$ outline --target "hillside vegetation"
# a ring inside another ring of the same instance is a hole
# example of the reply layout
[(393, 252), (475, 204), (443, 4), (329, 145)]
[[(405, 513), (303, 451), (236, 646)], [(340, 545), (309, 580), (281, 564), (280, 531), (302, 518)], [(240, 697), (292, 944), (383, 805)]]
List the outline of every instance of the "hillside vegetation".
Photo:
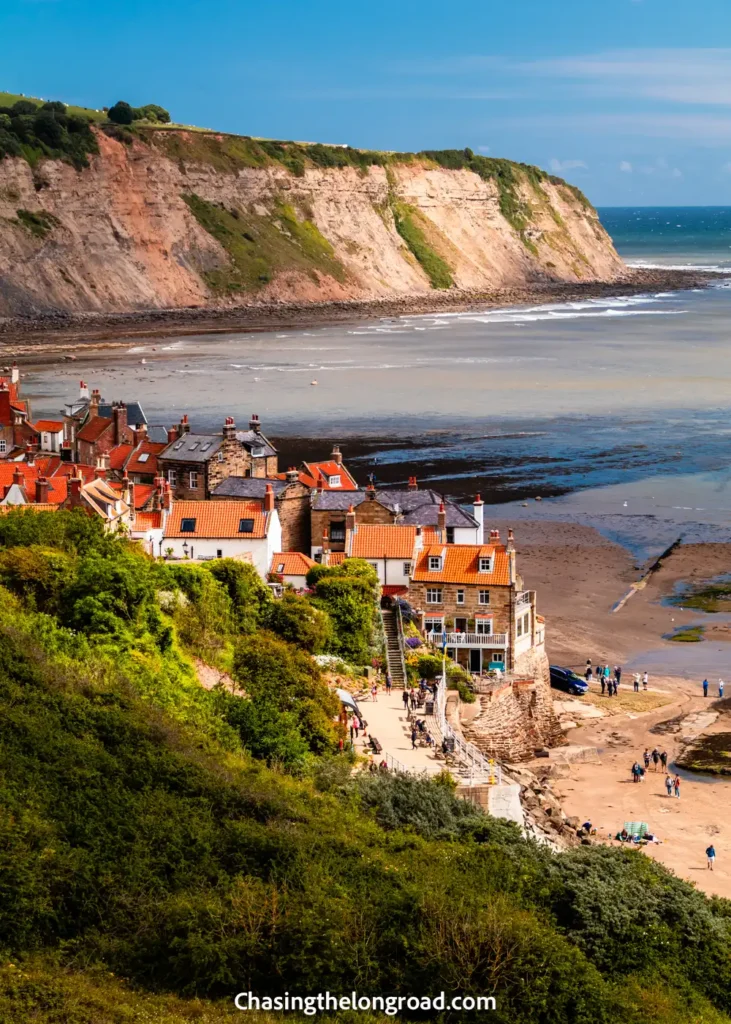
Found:
[[(721, 1023), (731, 1010), (730, 905), (705, 897), (641, 854), (594, 847), (556, 856), (522, 839), (517, 829), (455, 799), (447, 782), (353, 774), (351, 758), (337, 753), (336, 702), (311, 653), (329, 650), (357, 666), (378, 648), (375, 575), (368, 565), (353, 561), (347, 571), (317, 568), (309, 579), (314, 595), (274, 601), (249, 567), (225, 560), (200, 566), (154, 562), (122, 538), (111, 538), (81, 512), (36, 513), (15, 511), (0, 518), (0, 1015), (3, 1021), (78, 1024), (130, 1021), (218, 1021), (230, 1018), (234, 993), (250, 989), (262, 995), (321, 992), (494, 994), (497, 1022)], [(230, 670), (237, 692), (198, 686), (192, 655)]]

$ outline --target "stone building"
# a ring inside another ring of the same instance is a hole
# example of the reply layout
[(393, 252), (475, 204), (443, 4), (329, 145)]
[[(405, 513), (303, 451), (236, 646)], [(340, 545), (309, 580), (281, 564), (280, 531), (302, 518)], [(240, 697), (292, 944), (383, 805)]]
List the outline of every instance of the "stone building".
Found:
[(434, 490), (420, 490), (412, 476), (408, 489), (387, 490), (370, 487), (363, 491), (352, 492), (324, 491), (312, 498), (310, 553), (313, 558), (320, 557), (322, 550), (323, 536), (327, 535), (330, 552), (345, 551), (346, 529), (346, 514), (352, 505), (356, 524), (381, 525), (395, 524), (443, 530), (444, 543), (479, 543), (482, 539), (482, 517), (483, 505), (478, 495), (471, 515), (456, 503), (446, 500)]
[(297, 470), (291, 469), (284, 475), (285, 479), (271, 478), (229, 476), (218, 485), (210, 497), (215, 500), (228, 500), (255, 501), (263, 503), (267, 485), (271, 486), (282, 530), (282, 552), (306, 552), (309, 547), (310, 533), (310, 487), (302, 482)]
[(99, 391), (94, 391), (91, 396), (86, 422), (75, 433), (76, 460), (82, 464), (95, 466), (100, 455), (108, 455), (116, 445), (132, 443), (134, 436), (133, 428), (128, 425), (127, 408), (125, 402), (115, 402), (108, 409), (110, 416), (99, 415)]
[(409, 601), (421, 617), (425, 633), (435, 635), (435, 641), (445, 646), (448, 654), (470, 671), (477, 673), (493, 668), (512, 671), (521, 655), (543, 644), (543, 631), (536, 614), (536, 596), (534, 591), (524, 591), (522, 579), (517, 573), (514, 537), (509, 530), (507, 545), (501, 544), (498, 531), (492, 530), (487, 544), (471, 545), (426, 544), (417, 555), (409, 586)]
[(226, 417), (221, 434), (191, 434), (187, 416), (183, 416), (178, 426), (169, 430), (169, 443), (157, 457), (159, 466), (169, 485), (173, 496), (177, 500), (208, 500), (222, 480), (232, 475), (245, 476), (250, 463), (246, 450), (237, 438), (235, 422), (232, 417)]

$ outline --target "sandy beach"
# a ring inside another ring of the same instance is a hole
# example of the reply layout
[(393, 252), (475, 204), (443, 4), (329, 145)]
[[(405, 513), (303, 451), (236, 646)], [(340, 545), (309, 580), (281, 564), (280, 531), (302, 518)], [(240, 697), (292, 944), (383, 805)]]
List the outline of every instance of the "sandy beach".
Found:
[[(555, 785), (566, 813), (594, 823), (598, 840), (606, 840), (630, 821), (645, 821), (662, 842), (644, 847), (644, 851), (708, 893), (731, 897), (731, 827), (726, 810), (731, 780), (682, 772), (680, 799), (667, 797), (663, 775), (650, 769), (642, 784), (633, 784), (629, 768), (647, 749), (666, 750), (671, 768), (685, 738), (703, 731), (731, 730), (730, 700), (717, 700), (717, 675), (711, 677), (710, 697), (704, 700), (701, 687), (706, 661), (705, 650), (722, 646), (716, 643), (679, 644), (661, 639), (663, 634), (686, 622), (698, 621), (698, 613), (659, 603), (682, 581), (705, 581), (731, 569), (731, 544), (692, 544), (679, 546), (652, 576), (644, 589), (637, 591), (616, 614), (612, 608), (642, 574), (626, 549), (605, 539), (595, 529), (575, 523), (524, 522), (517, 524), (518, 563), (527, 587), (539, 589), (539, 609), (547, 618), (547, 648), (551, 662), (583, 669), (586, 659), (624, 666), (621, 690), (631, 705), (632, 677), (652, 652), (660, 652), (669, 666), (678, 658), (678, 671), (651, 673), (648, 703), (664, 699), (664, 706), (647, 712), (631, 710), (601, 698), (597, 683), (590, 704), (612, 713), (600, 718), (587, 718), (566, 735), (571, 745), (595, 748), (590, 761), (572, 763)], [(714, 873), (707, 870), (704, 850), (713, 841), (718, 854)], [(687, 671), (689, 647), (698, 672)], [(731, 645), (727, 645), (728, 664), (731, 668)], [(504, 532), (508, 523), (496, 524)], [(562, 701), (555, 701), (560, 714)]]

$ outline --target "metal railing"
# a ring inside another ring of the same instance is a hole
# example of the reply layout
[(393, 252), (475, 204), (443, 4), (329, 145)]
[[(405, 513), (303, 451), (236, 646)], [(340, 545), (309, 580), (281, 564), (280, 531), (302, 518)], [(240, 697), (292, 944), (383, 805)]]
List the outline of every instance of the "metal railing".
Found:
[(442, 676), (437, 686), (434, 697), (434, 721), (435, 731), (441, 735), (441, 739), (449, 741), (450, 746), (453, 740), (453, 756), (462, 767), (460, 773), (465, 781), (469, 778), (469, 785), (487, 784), (502, 785), (502, 773), (501, 766), (493, 760), (488, 758), (472, 743), (466, 740), (455, 731), (447, 720), (446, 713), (446, 670), (444, 666)]
[(403, 672), (404, 686), (407, 682), (405, 654), (405, 645), (403, 623), (403, 618), (400, 603), (397, 599), (396, 606), (396, 613), (395, 617), (399, 647), (402, 671)]
[(446, 634), (434, 632), (427, 634), (428, 641), (436, 646), (459, 647), (483, 647), (508, 648), (508, 635), (504, 633), (451, 632)]

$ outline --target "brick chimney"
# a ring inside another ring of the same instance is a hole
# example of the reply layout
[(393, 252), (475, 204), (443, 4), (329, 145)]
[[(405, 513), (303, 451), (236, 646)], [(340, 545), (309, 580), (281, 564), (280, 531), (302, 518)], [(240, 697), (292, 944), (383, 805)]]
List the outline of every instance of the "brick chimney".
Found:
[(376, 496), (376, 490), (373, 484), (369, 484), (366, 489), (366, 496), (367, 500), (375, 500)]
[(261, 432), (261, 425), (258, 414), (252, 414), (251, 418), (249, 422), (249, 429), (257, 434)]
[(109, 456), (106, 452), (97, 456), (96, 465), (94, 475), (96, 479), (106, 479), (106, 477), (110, 467), (110, 461)]
[(286, 473), (286, 480), (288, 484), (297, 483), (299, 479), (299, 474), (298, 470), (294, 467), (289, 467)]
[(0, 381), (0, 424), (11, 426), (13, 422), (13, 417), (11, 407), (10, 392), (6, 383)]
[(509, 552), (515, 551), (514, 534), (513, 529), (509, 527), (508, 532), (508, 537), (506, 546), (506, 550)]
[(188, 415), (184, 414), (181, 418), (180, 423), (178, 427), (178, 436), (181, 437), (185, 434), (190, 433), (190, 427)]
[(329, 539), (327, 531), (325, 529), (322, 539), (322, 547), (321, 564), (326, 566), (330, 564), (330, 560)]
[(267, 484), (266, 486), (264, 498), (264, 512), (270, 513), (274, 511), (275, 505), (275, 498), (273, 489), (271, 484)]
[(131, 482), (126, 470), (122, 480), (122, 497), (133, 513), (135, 508), (135, 486), (133, 482)]
[(334, 445), (332, 450), (331, 457), (334, 462), (340, 467), (343, 465), (343, 459), (341, 451), (339, 445)]
[(49, 499), (49, 490), (50, 488), (48, 479), (44, 476), (39, 476), (35, 482), (35, 503), (40, 504), (47, 504)]
[(417, 476), (410, 476), (408, 482), (408, 491), (417, 491), (418, 487)]
[(235, 439), (236, 433), (235, 419), (231, 416), (227, 416), (224, 421), (222, 432), (224, 440), (231, 440)]
[(79, 383), (79, 400), (88, 400), (90, 396), (89, 389), (85, 381), (81, 380)]
[(16, 468), (13, 473), (12, 479), (12, 483), (22, 488), (25, 482), (24, 476), (20, 469)]
[(483, 544), (484, 540), (484, 504), (479, 493), (478, 492), (473, 503), (473, 516), (478, 525), (476, 537), (476, 542), (479, 544)]
[(141, 424), (133, 429), (133, 443), (136, 447), (143, 441), (147, 439), (147, 428), (145, 424)]
[(33, 466), (35, 463), (36, 452), (32, 449), (28, 449), (26, 453), (25, 459), (27, 466)]
[(489, 538), (490, 544), (500, 544), (500, 539), (499, 530), (495, 529), (491, 529), (489, 534)]
[(123, 442), (128, 434), (127, 427), (127, 408), (125, 402), (121, 402), (114, 403), (112, 408), (114, 443), (119, 444)]
[(510, 577), (511, 584), (515, 584), (517, 582), (516, 559), (516, 555), (513, 530), (509, 527), (508, 532), (508, 538), (506, 546), (509, 561)]
[(167, 429), (167, 439), (169, 445), (176, 441), (179, 437), (178, 429), (175, 427), (171, 427)]
[(81, 490), (83, 483), (83, 478), (79, 475), (68, 478), (68, 497), (69, 503), (72, 508), (80, 507), (82, 503)]
[(439, 507), (437, 525), (438, 530), (440, 534), (440, 541), (444, 542), (446, 538), (446, 522), (447, 518), (445, 505), (442, 501)]
[(17, 363), (13, 362), (11, 369), (11, 383), (17, 385), (19, 382), (20, 377), (18, 368)]
[(88, 418), (90, 420), (99, 415), (98, 414), (99, 406), (101, 401), (101, 397), (99, 389), (93, 389), (89, 401), (89, 409)]
[(346, 514), (346, 536), (349, 531), (352, 533), (355, 529), (356, 525), (356, 515), (354, 506), (351, 503)]

